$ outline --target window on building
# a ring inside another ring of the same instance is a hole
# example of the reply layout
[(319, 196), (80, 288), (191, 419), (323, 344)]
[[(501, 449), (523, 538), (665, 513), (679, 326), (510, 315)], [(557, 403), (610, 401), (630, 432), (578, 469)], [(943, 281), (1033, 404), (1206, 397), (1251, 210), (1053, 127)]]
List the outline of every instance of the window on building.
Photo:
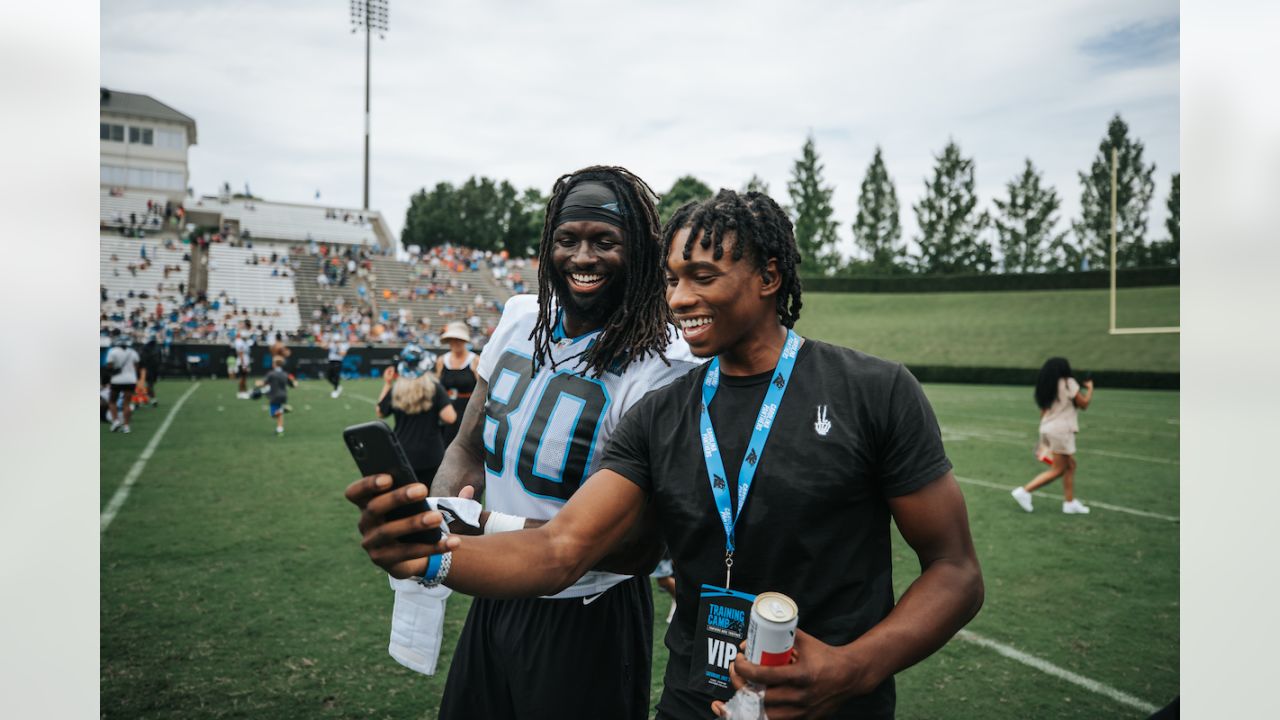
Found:
[(135, 144), (154, 145), (154, 131), (150, 128), (142, 128), (134, 126), (129, 126), (129, 142)]
[(155, 146), (168, 149), (186, 150), (186, 136), (184, 131), (178, 130), (171, 130), (157, 129), (155, 133)]
[(124, 138), (124, 126), (119, 124), (104, 123), (100, 123), (100, 140), (123, 142)]

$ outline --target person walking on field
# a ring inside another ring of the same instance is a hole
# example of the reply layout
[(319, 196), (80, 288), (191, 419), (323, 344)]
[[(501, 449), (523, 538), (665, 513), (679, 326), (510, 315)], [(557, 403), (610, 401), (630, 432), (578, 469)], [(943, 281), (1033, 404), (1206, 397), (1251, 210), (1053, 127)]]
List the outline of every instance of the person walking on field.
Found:
[[(107, 353), (106, 364), (111, 370), (108, 415), (111, 420), (111, 432), (131, 433), (130, 425), (132, 412), (130, 397), (140, 383), (138, 369), (140, 358), (137, 351), (133, 349), (133, 338), (127, 334), (121, 334), (114, 341), (112, 349)], [(145, 384), (145, 374), (142, 380)]]
[[(447, 342), (451, 350), (437, 359), (435, 366), (435, 373), (447, 393), (454, 410), (461, 417), (476, 386), (477, 372), (480, 357), (466, 348), (471, 336), (465, 323), (454, 321), (447, 325), (445, 333), (441, 335), (441, 340)], [(458, 432), (458, 424), (442, 425), (442, 439), (445, 449), (451, 444)]]
[(266, 387), (270, 414), (276, 421), (276, 436), (282, 435), (284, 431), (284, 416), (287, 405), (287, 394), (289, 386), (296, 387), (296, 381), (287, 374), (284, 369), (284, 357), (278, 355), (272, 359), (272, 369), (263, 380), (257, 382), (259, 387)]
[(327, 379), (334, 388), (331, 394), (331, 398), (337, 398), (342, 394), (341, 380), (341, 372), (343, 361), (349, 349), (349, 345), (341, 333), (334, 331), (327, 342), (328, 360)]
[(452, 428), (459, 418), (450, 402), (447, 393), (436, 378), (429, 370), (430, 364), (421, 348), (410, 343), (401, 353), (401, 360), (395, 368), (389, 368), (384, 375), (384, 385), (377, 404), (376, 413), (379, 418), (395, 416), (395, 433), (419, 482), (429, 485), (434, 477), (444, 454), (441, 425)]
[(1086, 410), (1092, 399), (1094, 383), (1092, 379), (1085, 379), (1082, 392), (1081, 385), (1074, 377), (1069, 362), (1063, 357), (1053, 357), (1046, 361), (1040, 371), (1035, 392), (1035, 400), (1041, 412), (1037, 457), (1052, 457), (1052, 467), (1036, 476), (1033, 480), (1024, 486), (1016, 488), (1011, 493), (1016, 502), (1027, 512), (1033, 512), (1031, 493), (1058, 478), (1063, 477), (1064, 497), (1062, 511), (1067, 514), (1088, 514), (1091, 510), (1074, 497), (1074, 478), (1077, 465), (1075, 459), (1078, 410)]
[(247, 386), (247, 380), (251, 367), (250, 354), (252, 343), (251, 338), (252, 326), (249, 321), (245, 321), (243, 330), (234, 338), (233, 347), (235, 359), (235, 375), (238, 381), (237, 399), (249, 399), (250, 395)]

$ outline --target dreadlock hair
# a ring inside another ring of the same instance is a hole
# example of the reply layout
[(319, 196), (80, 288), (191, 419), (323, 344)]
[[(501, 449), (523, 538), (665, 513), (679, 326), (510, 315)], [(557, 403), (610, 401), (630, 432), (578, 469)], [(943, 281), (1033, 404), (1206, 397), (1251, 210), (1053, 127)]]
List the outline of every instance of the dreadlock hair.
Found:
[(625, 168), (614, 166), (591, 166), (560, 177), (554, 185), (547, 206), (539, 251), (538, 288), (538, 315), (532, 335), (534, 367), (548, 363), (551, 356), (551, 339), (556, 319), (551, 312), (554, 292), (552, 250), (556, 218), (570, 189), (582, 181), (595, 181), (605, 184), (617, 198), (622, 217), (626, 266), (623, 300), (606, 321), (596, 342), (580, 354), (587, 374), (598, 377), (607, 370), (620, 373), (630, 364), (652, 353), (665, 360), (664, 352), (670, 342), (669, 327), (674, 319), (665, 298), (666, 286), (658, 240), (659, 219), (655, 205), (656, 195), (644, 181)]
[(1043, 410), (1049, 409), (1057, 398), (1059, 381), (1063, 378), (1073, 377), (1072, 370), (1067, 359), (1062, 357), (1052, 357), (1047, 360), (1039, 371), (1034, 395), (1037, 406)]
[(733, 261), (741, 260), (749, 247), (751, 261), (758, 272), (764, 272), (770, 259), (775, 259), (782, 283), (776, 298), (778, 318), (783, 326), (791, 329), (800, 316), (802, 284), (796, 268), (802, 261), (798, 251), (792, 224), (786, 213), (767, 195), (754, 191), (742, 193), (722, 188), (713, 198), (699, 202), (690, 202), (679, 208), (663, 228), (660, 250), (665, 258), (670, 251), (675, 233), (686, 227), (691, 230), (683, 248), (683, 259), (690, 259), (694, 241), (701, 236), (699, 245), (703, 248), (713, 247), (713, 258), (718, 260), (724, 256), (724, 237), (732, 232), (736, 238), (731, 250)]

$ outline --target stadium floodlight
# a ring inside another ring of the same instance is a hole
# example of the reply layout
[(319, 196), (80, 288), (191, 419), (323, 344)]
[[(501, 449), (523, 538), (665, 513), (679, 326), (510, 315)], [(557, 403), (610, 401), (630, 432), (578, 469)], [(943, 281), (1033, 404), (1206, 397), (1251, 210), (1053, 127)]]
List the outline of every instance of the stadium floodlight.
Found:
[(388, 0), (350, 0), (352, 34), (363, 28), (366, 36), (365, 110), (364, 119), (364, 168), (363, 209), (369, 211), (369, 164), (370, 142), (370, 82), (371, 34), (376, 31), (380, 39), (385, 39), (385, 35), (389, 30), (389, 17)]
[(1110, 301), (1109, 334), (1113, 335), (1136, 334), (1159, 334), (1180, 333), (1180, 326), (1118, 328), (1116, 324), (1117, 306), (1117, 228), (1118, 216), (1117, 193), (1118, 158), (1117, 150), (1114, 146), (1111, 151), (1111, 198), (1110, 262), (1109, 266), (1110, 284)]

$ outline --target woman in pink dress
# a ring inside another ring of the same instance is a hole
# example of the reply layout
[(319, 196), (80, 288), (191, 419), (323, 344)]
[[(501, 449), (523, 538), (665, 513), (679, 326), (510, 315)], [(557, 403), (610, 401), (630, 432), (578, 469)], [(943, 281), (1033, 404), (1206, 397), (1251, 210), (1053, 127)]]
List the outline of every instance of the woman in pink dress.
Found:
[(1051, 463), (1051, 467), (1038, 475), (1029, 483), (1012, 491), (1013, 498), (1027, 513), (1033, 510), (1031, 493), (1059, 477), (1063, 477), (1064, 499), (1062, 509), (1065, 514), (1087, 514), (1090, 509), (1074, 497), (1074, 478), (1077, 465), (1074, 457), (1076, 450), (1075, 436), (1078, 431), (1077, 414), (1088, 407), (1093, 395), (1093, 379), (1085, 379), (1082, 386), (1074, 377), (1068, 361), (1061, 357), (1053, 357), (1046, 361), (1040, 370), (1035, 391), (1035, 401), (1041, 412), (1039, 431), (1040, 437), (1036, 452), (1037, 456)]

